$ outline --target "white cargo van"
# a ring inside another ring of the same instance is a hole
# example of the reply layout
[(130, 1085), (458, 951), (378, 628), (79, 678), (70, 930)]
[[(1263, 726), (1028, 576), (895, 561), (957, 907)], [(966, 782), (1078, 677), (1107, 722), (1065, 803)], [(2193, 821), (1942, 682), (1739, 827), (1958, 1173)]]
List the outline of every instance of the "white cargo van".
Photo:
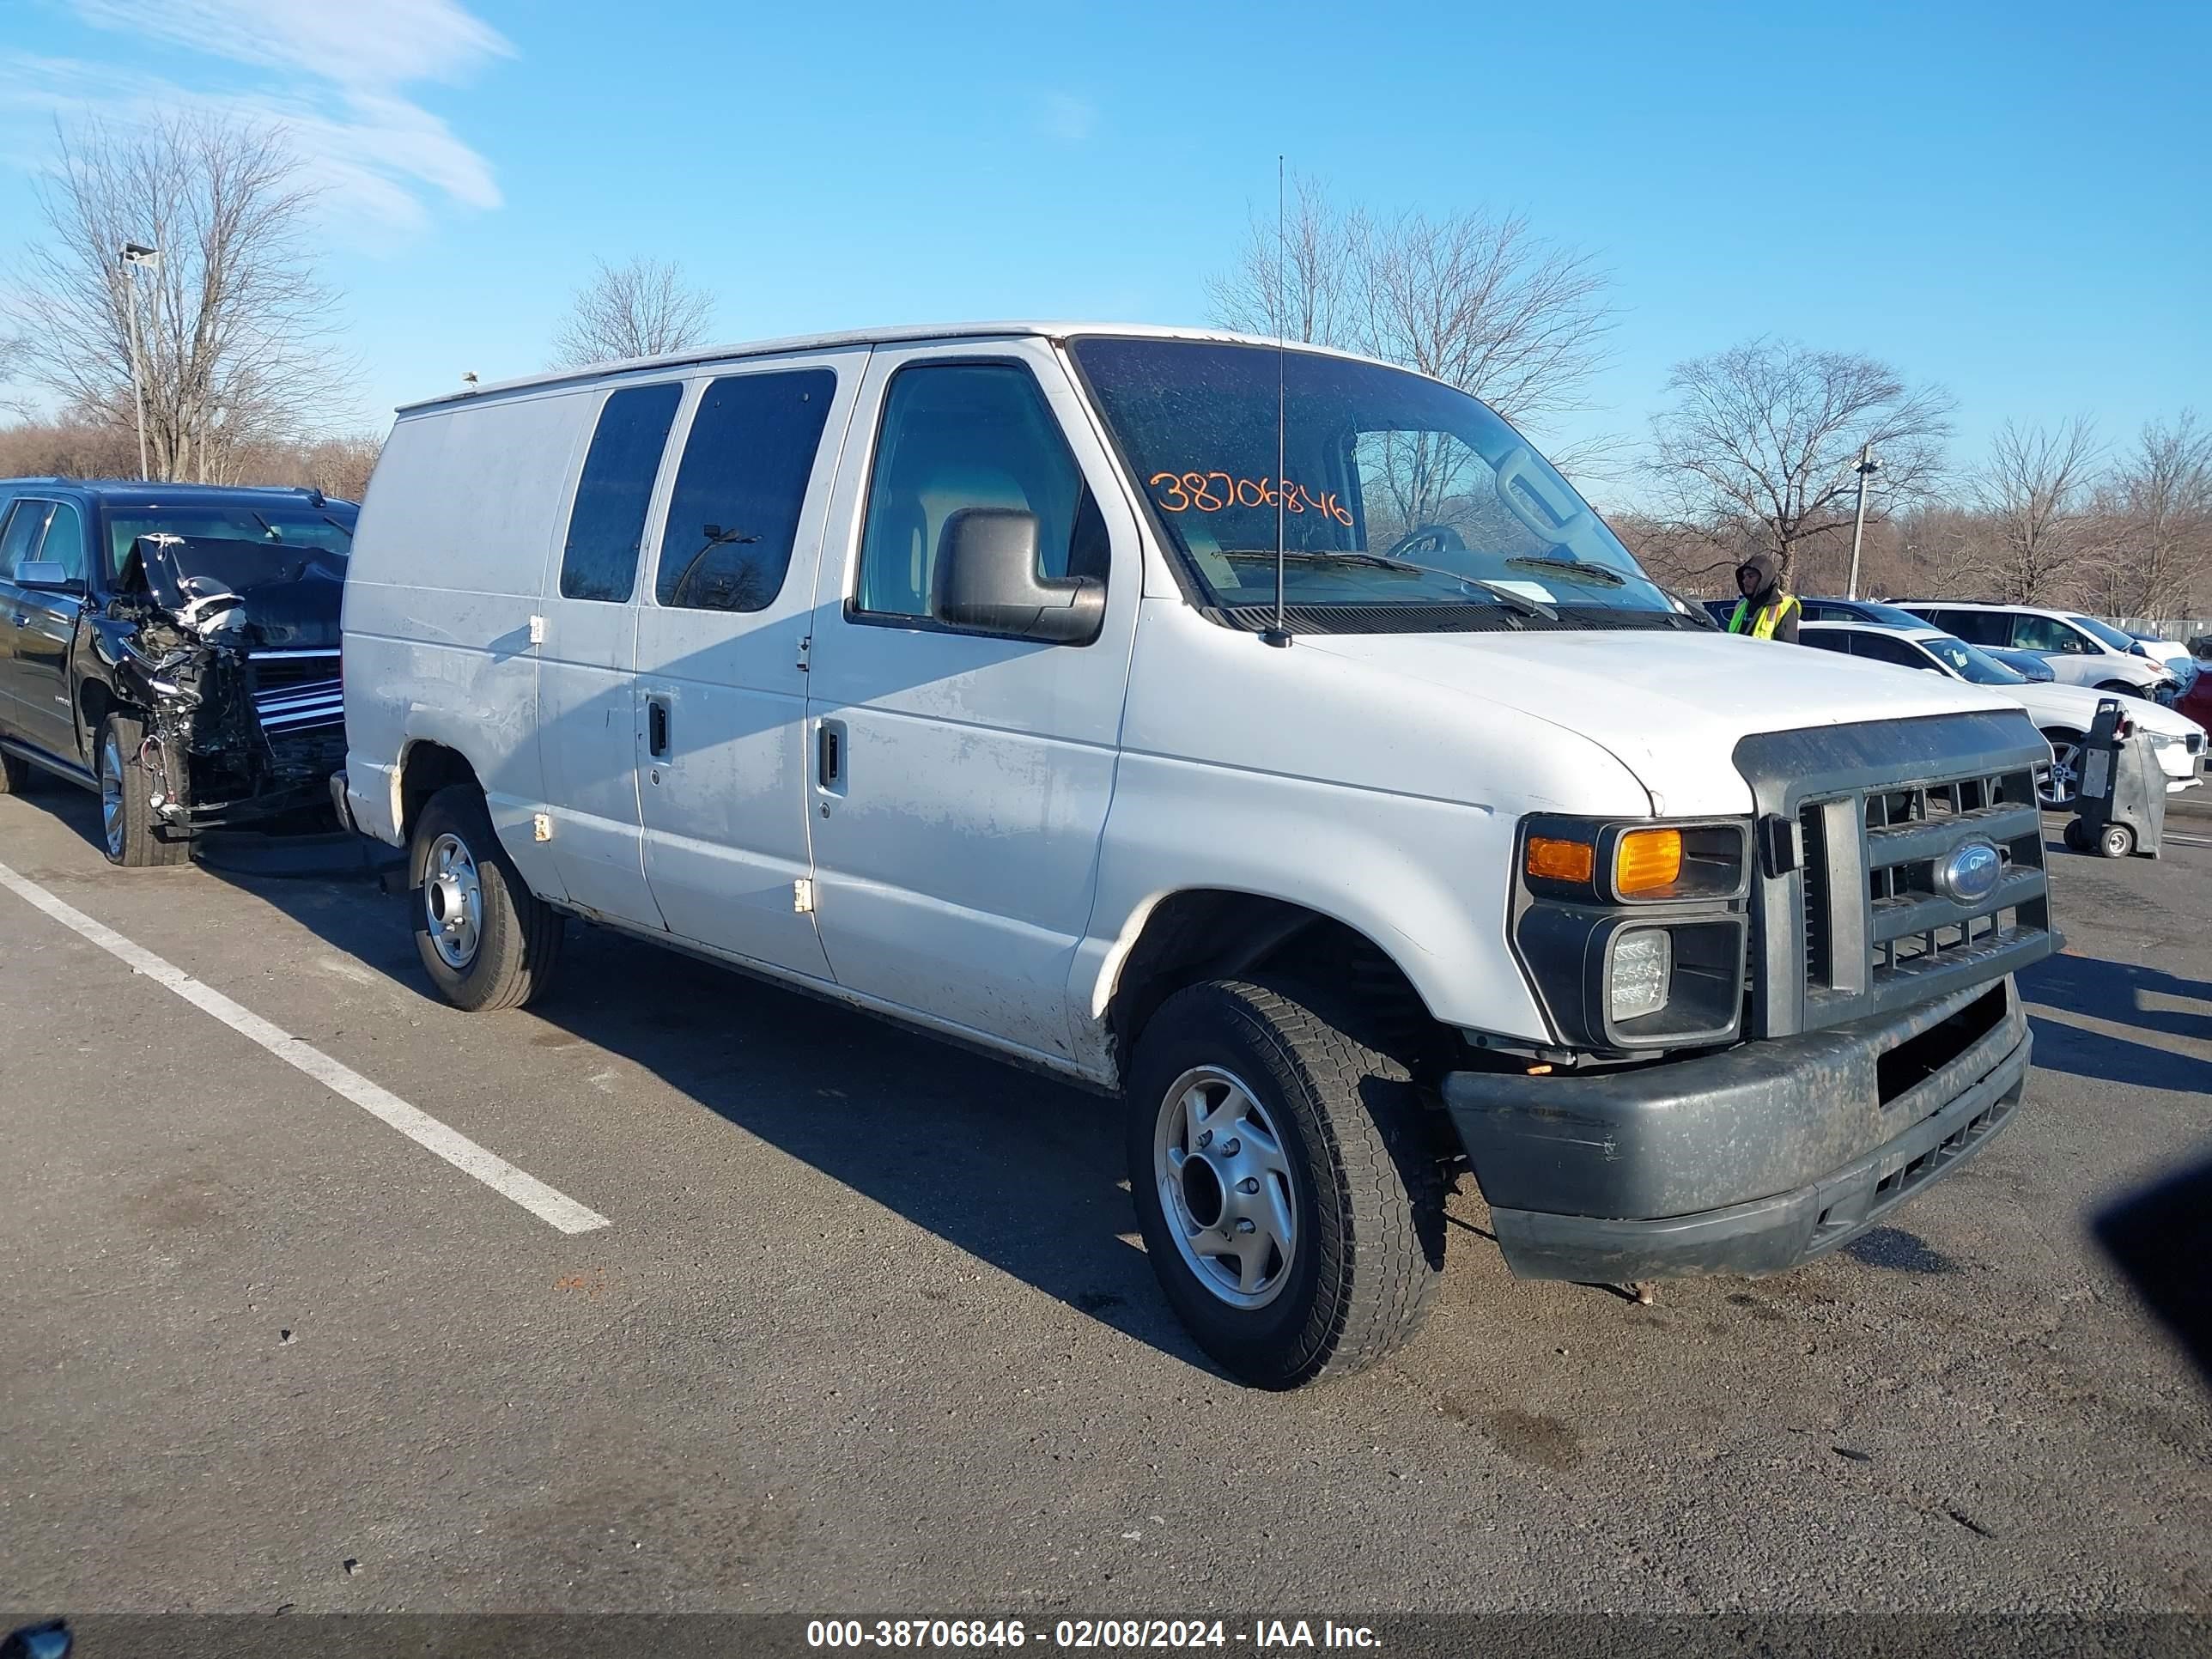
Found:
[(845, 335), (708, 351), (495, 386), (402, 410), (364, 503), (344, 602), (345, 813), (409, 854), (415, 927), (427, 973), (465, 1009), (514, 1006), (546, 988), (569, 918), (662, 942), (1122, 1095), (1133, 1201), (1161, 1284), (1202, 1346), (1240, 1378), (1283, 1387), (1374, 1362), (1414, 1329), (1442, 1269), (1445, 1185), (1470, 1172), (1516, 1273), (1618, 1282), (1674, 1273), (1778, 1271), (1844, 1242), (1987, 1143), (2021, 1101), (2031, 1043), (2009, 975), (2052, 950), (2033, 775), (2049, 751), (2016, 702), (1788, 645), (1719, 638), (1681, 614), (1563, 479), (1504, 420), (1448, 386), (1374, 362), (1220, 334), (1096, 326), (987, 325)]

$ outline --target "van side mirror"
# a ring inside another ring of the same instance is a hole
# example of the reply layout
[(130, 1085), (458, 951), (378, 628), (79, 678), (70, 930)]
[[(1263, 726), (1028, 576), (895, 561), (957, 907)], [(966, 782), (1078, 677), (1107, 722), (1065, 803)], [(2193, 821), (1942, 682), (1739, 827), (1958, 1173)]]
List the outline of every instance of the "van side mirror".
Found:
[(44, 560), (27, 560), (16, 566), (14, 579), (18, 586), (29, 589), (82, 593), (84, 590), (83, 582), (70, 574), (65, 566), (58, 562)]
[(1105, 586), (1095, 577), (1044, 578), (1037, 574), (1039, 520), (1025, 510), (967, 507), (951, 515), (943, 530), (933, 574), (930, 615), (951, 626), (1049, 643), (1086, 643), (1098, 637), (1104, 615)]

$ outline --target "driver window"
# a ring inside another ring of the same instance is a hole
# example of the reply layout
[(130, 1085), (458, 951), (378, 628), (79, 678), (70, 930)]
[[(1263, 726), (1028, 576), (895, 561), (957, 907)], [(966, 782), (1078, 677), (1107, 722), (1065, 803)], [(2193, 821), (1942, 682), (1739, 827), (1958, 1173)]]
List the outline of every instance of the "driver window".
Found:
[(0, 532), (0, 578), (12, 577), (20, 562), (35, 556), (34, 550), (52, 511), (51, 503), (24, 499), (16, 502)]
[(2067, 654), (2085, 654), (2087, 647), (2081, 635), (2070, 627), (2052, 618), (2035, 616), (2021, 616), (2015, 621), (2014, 642), (2018, 647), (2039, 652)]
[(1038, 520), (1039, 574), (1045, 578), (1109, 575), (1108, 540), (1104, 520), (1044, 399), (1026, 369), (1006, 362), (912, 365), (897, 372), (889, 384), (869, 490), (854, 606), (858, 612), (910, 617), (927, 616), (934, 569), (947, 523), (956, 513), (970, 508), (1009, 508), (1029, 512)]
[(70, 502), (55, 503), (46, 532), (37, 557), (61, 565), (67, 579), (82, 582), (88, 575), (85, 538), (82, 518), (76, 507)]

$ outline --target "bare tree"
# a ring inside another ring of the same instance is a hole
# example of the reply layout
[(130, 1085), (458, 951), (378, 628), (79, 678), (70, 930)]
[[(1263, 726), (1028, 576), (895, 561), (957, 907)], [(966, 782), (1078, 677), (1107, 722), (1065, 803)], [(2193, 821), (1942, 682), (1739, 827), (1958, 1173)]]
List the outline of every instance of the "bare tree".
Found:
[(2069, 600), (2087, 563), (2104, 546), (2087, 502), (2102, 454), (2091, 422), (2077, 415), (2054, 432), (2041, 427), (2023, 429), (2008, 421), (1996, 434), (1989, 459), (1975, 480), (1975, 499), (1989, 524), (1988, 571), (2002, 599), (2020, 603)]
[(1420, 370), (1480, 397), (1510, 421), (1538, 419), (1578, 407), (1580, 388), (1601, 363), (1613, 316), (1606, 298), (1610, 280), (1589, 255), (1538, 238), (1522, 216), (1470, 210), (1434, 219), (1415, 212), (1385, 220), (1335, 204), (1322, 185), (1301, 177), (1286, 204), (1279, 238), (1273, 214), (1255, 214), (1237, 264), (1208, 282), (1215, 318), (1229, 326), (1353, 350)]
[(2144, 426), (2135, 449), (2118, 464), (2103, 512), (2112, 521), (2112, 544), (2102, 584), (2108, 590), (2111, 614), (2148, 619), (2190, 615), (2194, 600), (2212, 592), (2212, 431), (2198, 426), (2193, 411), (2185, 410), (2172, 426), (2155, 422)]
[(1352, 283), (1355, 250), (1367, 236), (1363, 216), (1337, 210), (1322, 183), (1299, 175), (1289, 182), (1281, 223), (1255, 213), (1250, 222), (1245, 245), (1234, 267), (1207, 278), (1207, 287), (1215, 319), (1231, 329), (1307, 343), (1349, 347), (1348, 301)]
[(676, 264), (636, 257), (618, 268), (598, 262), (594, 276), (576, 294), (569, 313), (555, 341), (556, 363), (568, 366), (652, 356), (687, 349), (703, 342), (714, 303), (711, 293), (688, 285)]
[(1668, 384), (1675, 403), (1654, 417), (1655, 471), (1682, 522), (1702, 526), (1718, 544), (1735, 541), (1746, 527), (1788, 572), (1802, 550), (1850, 524), (1857, 481), (1854, 470), (1862, 445), (1872, 443), (1881, 461), (1880, 488), (1869, 495), (1869, 514), (1924, 495), (1936, 477), (1954, 402), (1938, 386), (1911, 387), (1896, 370), (1872, 357), (1762, 337), (1675, 367)]
[[(76, 138), (59, 133), (57, 166), (40, 195), (51, 235), (29, 248), (18, 275), (19, 374), (54, 392), (79, 416), (122, 427), (137, 424), (131, 377), (134, 308), (150, 468), (157, 477), (229, 481), (235, 456), (247, 445), (295, 435), (324, 420), (342, 399), (346, 366), (335, 349), (335, 299), (315, 275), (311, 234), (315, 191), (299, 181), (299, 165), (281, 133), (191, 113), (124, 131), (93, 123)], [(127, 276), (118, 255), (131, 243), (159, 250), (159, 263), (142, 263)]]

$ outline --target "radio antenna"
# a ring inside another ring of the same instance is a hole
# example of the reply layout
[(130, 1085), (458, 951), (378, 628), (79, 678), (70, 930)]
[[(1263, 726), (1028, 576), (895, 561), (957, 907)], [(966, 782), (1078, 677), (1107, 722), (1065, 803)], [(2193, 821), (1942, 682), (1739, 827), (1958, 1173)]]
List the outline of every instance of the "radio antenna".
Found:
[(1287, 294), (1284, 283), (1286, 241), (1285, 225), (1285, 156), (1278, 153), (1278, 248), (1274, 286), (1274, 304), (1278, 353), (1278, 402), (1276, 489), (1275, 600), (1273, 625), (1261, 635), (1263, 644), (1285, 648), (1292, 639), (1285, 626), (1285, 535), (1286, 360)]

